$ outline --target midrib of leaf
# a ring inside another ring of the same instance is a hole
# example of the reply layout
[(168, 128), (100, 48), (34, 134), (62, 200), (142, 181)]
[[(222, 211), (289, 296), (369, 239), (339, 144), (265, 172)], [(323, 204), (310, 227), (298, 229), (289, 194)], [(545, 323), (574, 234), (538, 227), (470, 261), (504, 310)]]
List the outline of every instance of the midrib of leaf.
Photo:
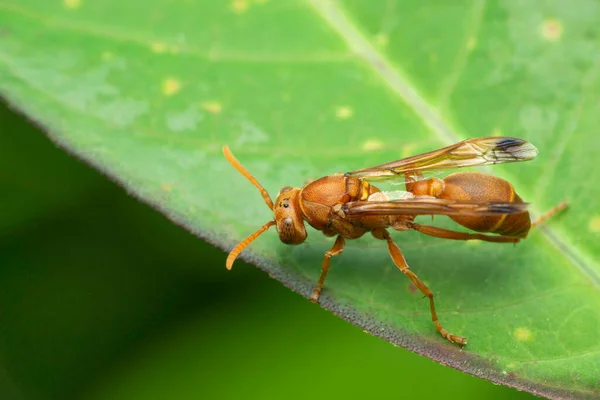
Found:
[[(444, 142), (451, 144), (464, 139), (440, 113), (438, 109), (423, 98), (415, 86), (408, 80), (399, 67), (393, 64), (382, 54), (375, 47), (346, 14), (342, 8), (336, 2), (329, 0), (306, 0), (319, 17), (323, 19), (341, 38), (352, 52), (377, 74), (380, 78), (415, 114), (436, 135)], [(592, 282), (596, 289), (600, 289), (600, 277), (593, 267), (593, 261), (574, 246), (568, 246), (562, 235), (546, 226), (538, 227), (543, 238), (568, 258), (572, 266)], [(542, 215), (534, 206), (532, 210), (532, 215)], [(512, 183), (517, 180), (511, 178)]]

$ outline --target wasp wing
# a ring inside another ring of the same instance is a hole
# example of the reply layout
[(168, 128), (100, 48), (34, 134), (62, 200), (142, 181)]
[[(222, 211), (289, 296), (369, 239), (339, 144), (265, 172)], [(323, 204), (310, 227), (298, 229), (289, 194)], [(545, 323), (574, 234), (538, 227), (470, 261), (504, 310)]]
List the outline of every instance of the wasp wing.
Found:
[(390, 215), (409, 214), (416, 215), (487, 216), (522, 213), (528, 211), (529, 203), (519, 202), (507, 202), (493, 201), (487, 202), (459, 200), (453, 200), (429, 198), (416, 198), (409, 200), (375, 201), (359, 201), (346, 203), (342, 209), (348, 218), (371, 215)]
[[(368, 168), (362, 169), (347, 173), (347, 175), (369, 180), (388, 180), (397, 178), (408, 173), (418, 173), (425, 171), (440, 169), (480, 166), (503, 163), (524, 161), (533, 159), (538, 153), (536, 147), (524, 140), (511, 137), (486, 137), (465, 140), (443, 148), (414, 156)], [(418, 180), (418, 177), (412, 176), (412, 178)]]

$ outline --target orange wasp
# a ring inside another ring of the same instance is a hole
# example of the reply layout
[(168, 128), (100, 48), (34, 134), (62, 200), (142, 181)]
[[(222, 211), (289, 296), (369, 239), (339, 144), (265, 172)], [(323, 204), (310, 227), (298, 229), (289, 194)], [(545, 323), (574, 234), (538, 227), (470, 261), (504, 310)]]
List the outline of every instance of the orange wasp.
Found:
[[(477, 172), (462, 172), (452, 173), (443, 179), (423, 177), (423, 172), (531, 160), (539, 153), (528, 141), (510, 137), (487, 137), (467, 140), (436, 150), (384, 164), (351, 172), (329, 175), (316, 180), (301, 188), (283, 187), (278, 194), (274, 203), (268, 193), (233, 155), (227, 146), (222, 147), (226, 159), (260, 191), (267, 205), (274, 212), (274, 218), (240, 243), (230, 253), (226, 261), (226, 269), (231, 269), (234, 261), (241, 251), (270, 227), (275, 225), (281, 242), (296, 245), (304, 242), (307, 236), (305, 222), (327, 236), (337, 236), (333, 247), (325, 253), (320, 277), (310, 299), (317, 302), (330, 266), (330, 259), (343, 251), (346, 239), (357, 239), (369, 231), (375, 238), (387, 241), (388, 251), (394, 263), (430, 301), (431, 316), (436, 329), (445, 339), (462, 345), (466, 344), (466, 338), (449, 333), (441, 324), (436, 314), (432, 292), (410, 269), (399, 247), (392, 240), (386, 228), (400, 231), (415, 230), (427, 235), (446, 239), (461, 240), (476, 239), (491, 242), (515, 243), (526, 237), (532, 225), (528, 211), (528, 203), (524, 203), (509, 182), (500, 178)], [(459, 232), (413, 222), (418, 215), (446, 215), (459, 224), (473, 231), (493, 234)], [(382, 191), (367, 181), (395, 181), (404, 180), (406, 191)]]

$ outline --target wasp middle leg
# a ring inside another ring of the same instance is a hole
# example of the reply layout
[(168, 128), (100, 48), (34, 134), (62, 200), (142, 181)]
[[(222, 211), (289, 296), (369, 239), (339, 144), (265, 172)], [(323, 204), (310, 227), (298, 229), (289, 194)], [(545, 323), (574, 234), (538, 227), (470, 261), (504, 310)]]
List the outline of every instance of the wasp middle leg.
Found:
[(310, 298), (311, 302), (317, 302), (321, 293), (325, 278), (327, 276), (330, 266), (330, 261), (331, 257), (339, 255), (343, 250), (345, 246), (345, 242), (344, 238), (339, 234), (332, 248), (326, 252), (324, 258), (322, 262), (322, 271), (318, 282)]
[(411, 271), (399, 247), (395, 244), (386, 230), (382, 229), (372, 230), (373, 236), (382, 240), (386, 240), (391, 258), (400, 271), (410, 278), (413, 283), (430, 301), (430, 309), (433, 323), (434, 323), (437, 331), (445, 338), (452, 343), (457, 343), (464, 346), (467, 342), (466, 338), (449, 333), (441, 324), (438, 319), (434, 303), (433, 294), (429, 288)]

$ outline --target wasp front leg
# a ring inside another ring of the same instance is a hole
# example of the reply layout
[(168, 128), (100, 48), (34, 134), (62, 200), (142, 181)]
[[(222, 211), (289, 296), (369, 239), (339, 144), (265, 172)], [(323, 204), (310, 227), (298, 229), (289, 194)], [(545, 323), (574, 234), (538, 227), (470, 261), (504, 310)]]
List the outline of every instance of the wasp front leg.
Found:
[(430, 301), (430, 309), (433, 323), (434, 323), (437, 331), (445, 338), (452, 343), (457, 343), (464, 346), (467, 343), (466, 338), (449, 333), (440, 323), (437, 316), (433, 299), (434, 295), (431, 291), (410, 269), (400, 249), (392, 240), (388, 232), (383, 229), (372, 231), (373, 236), (382, 240), (386, 240), (391, 258), (400, 271), (410, 278), (413, 283)]
[(318, 302), (319, 297), (324, 283), (325, 277), (327, 276), (330, 266), (330, 261), (331, 257), (339, 255), (343, 250), (345, 246), (345, 241), (343, 237), (339, 235), (336, 240), (332, 248), (326, 252), (324, 258), (322, 262), (322, 271), (318, 282), (310, 298), (311, 302)]

